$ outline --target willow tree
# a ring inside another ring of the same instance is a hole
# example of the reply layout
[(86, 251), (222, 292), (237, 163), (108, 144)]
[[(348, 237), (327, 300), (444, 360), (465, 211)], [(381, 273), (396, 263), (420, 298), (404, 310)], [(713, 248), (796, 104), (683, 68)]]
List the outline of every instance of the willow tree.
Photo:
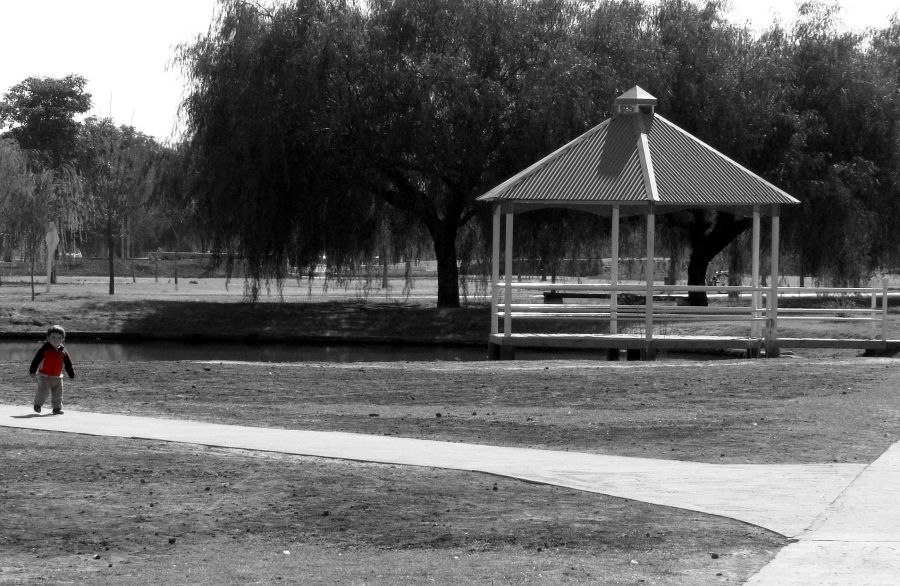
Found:
[(835, 7), (813, 4), (804, 5), (789, 41), (793, 78), (787, 127), (790, 133), (779, 170), (783, 182), (805, 203), (786, 217), (786, 241), (798, 253), (801, 270), (841, 285), (857, 285), (866, 281), (880, 265), (884, 265), (897, 250), (896, 221), (900, 183), (897, 171), (900, 166), (900, 76), (897, 69), (900, 50), (900, 27), (896, 16), (886, 29), (861, 34), (837, 31)]
[[(714, 0), (696, 4), (672, 0), (664, 0), (650, 14), (649, 22), (654, 33), (653, 52), (658, 89), (651, 83), (648, 90), (659, 98), (658, 110), (670, 120), (752, 171), (771, 180), (780, 148), (773, 148), (772, 135), (786, 106), (789, 66), (782, 32), (777, 28), (757, 40), (746, 26), (727, 22), (721, 1)], [(676, 233), (670, 236), (674, 246), (680, 241), (688, 244), (687, 284), (705, 285), (709, 264), (732, 243), (752, 226), (751, 218), (736, 216), (730, 212), (696, 209), (662, 216), (661, 226)], [(691, 305), (707, 305), (706, 292), (692, 291), (688, 294)]]
[(57, 169), (32, 170), (28, 156), (15, 141), (0, 139), (0, 215), (0, 223), (4, 237), (3, 246), (19, 247), (29, 260), (32, 301), (35, 297), (34, 276), (36, 262), (48, 231), (48, 226), (57, 218), (65, 216), (68, 204), (80, 194), (81, 182), (71, 165), (67, 164)]
[[(880, 220), (876, 240), (881, 246), (877, 251), (882, 266), (900, 266), (900, 238), (896, 238), (896, 226), (892, 220), (900, 216), (900, 123), (900, 39), (900, 10), (893, 15), (884, 28), (872, 31), (871, 50), (867, 54), (872, 72), (877, 80), (874, 85), (881, 88), (881, 94), (873, 104), (877, 106), (878, 134), (882, 139), (877, 142), (875, 149), (884, 153), (878, 165), (879, 171), (877, 192), (882, 196), (872, 209)], [(888, 138), (889, 144), (885, 144), (884, 138)], [(887, 88), (894, 88), (890, 93)]]
[(238, 258), (245, 263), (250, 297), (256, 297), (262, 284), (283, 282), (291, 265), (315, 266), (325, 253), (329, 266), (349, 265), (359, 252), (372, 250), (380, 223), (370, 197), (360, 189), (347, 139), (346, 113), (350, 108), (350, 89), (355, 83), (348, 63), (360, 52), (361, 14), (349, 3), (309, 0), (266, 10), (252, 3), (230, 0), (221, 3), (212, 30), (192, 44), (180, 46), (177, 59), (191, 83), (183, 108), (187, 126), (186, 145), (191, 177), (185, 188), (197, 203), (200, 219), (230, 271)]
[[(474, 198), (608, 116), (612, 98), (637, 82), (659, 98), (659, 112), (759, 175), (792, 192), (794, 186), (828, 178), (828, 169), (813, 166), (847, 149), (834, 142), (827, 153), (816, 146), (818, 120), (827, 120), (872, 166), (841, 157), (842, 170), (830, 170), (843, 184), (831, 191), (852, 201), (878, 200), (883, 210), (896, 209), (889, 197), (874, 195), (868, 185), (897, 185), (886, 171), (897, 158), (869, 156), (869, 151), (894, 152), (894, 57), (896, 32), (873, 38), (871, 55), (884, 55), (881, 76), (842, 86), (838, 76), (804, 74), (797, 43), (777, 26), (758, 38), (723, 19), (723, 2), (542, 0), (373, 0), (364, 5), (348, 0), (304, 0), (270, 8), (243, 0), (222, 0), (211, 32), (179, 50), (178, 60), (191, 83), (185, 105), (190, 194), (217, 250), (231, 259), (245, 259), (253, 294), (263, 282), (283, 280), (290, 265), (314, 264), (326, 253), (330, 265), (344, 266), (383, 248), (385, 226), (407, 226), (390, 220), (395, 210), (418, 223), (430, 238), (438, 265), (438, 306), (459, 305), (459, 261), (473, 258), (463, 247), (479, 245), (467, 230), (479, 210)], [(702, 284), (710, 261), (751, 224), (731, 214), (696, 210), (667, 219), (690, 245), (689, 284)], [(869, 56), (854, 50), (833, 63), (871, 63)], [(852, 88), (850, 109), (842, 108), (842, 87)], [(706, 303), (704, 294), (692, 294), (693, 303)], [(390, 234), (401, 242), (409, 229)], [(864, 128), (878, 129), (867, 142)], [(874, 168), (876, 183), (866, 181)]]
[(366, 122), (353, 125), (362, 145), (370, 145), (365, 153), (371, 173), (373, 191), (398, 209), (411, 213), (423, 223), (432, 240), (438, 267), (438, 306), (450, 307), (459, 305), (458, 247), (460, 230), (480, 212), (474, 199), (573, 134), (571, 129), (583, 126), (586, 112), (578, 101), (581, 86), (571, 32), (579, 16), (579, 4), (562, 0), (545, 2), (388, 0), (371, 2), (366, 39), (366, 80), (360, 87), (360, 115)]
[(30, 183), (27, 156), (21, 149), (16, 141), (11, 139), (0, 139), (0, 234), (2, 238), (0, 242), (0, 253), (5, 257), (16, 244), (13, 237), (15, 213), (20, 202), (31, 187)]
[(79, 230), (80, 202), (75, 199), (75, 193), (63, 187), (68, 184), (77, 150), (77, 137), (82, 124), (77, 118), (91, 108), (91, 95), (85, 91), (87, 80), (82, 76), (73, 74), (60, 78), (30, 76), (11, 87), (0, 101), (0, 125), (9, 128), (3, 136), (13, 139), (27, 155), (30, 170), (39, 173), (45, 170), (52, 171), (53, 180), (49, 182), (57, 192), (54, 196), (58, 205), (50, 212), (56, 215), (44, 221), (55, 221), (60, 230), (61, 245), (65, 250), (70, 236)]
[(13, 217), (13, 233), (29, 261), (31, 299), (35, 300), (35, 273), (36, 259), (41, 251), (44, 240), (50, 232), (50, 222), (49, 218), (53, 217), (57, 202), (56, 194), (60, 185), (58, 171), (48, 169), (42, 171), (30, 172), (28, 189), (21, 193), (15, 204), (15, 211)]
[[(572, 52), (565, 46), (577, 3), (563, 0), (538, 3), (464, 0), (372, 2), (361, 12), (353, 2), (310, 0), (267, 10), (244, 1), (223, 1), (211, 33), (180, 49), (179, 60), (192, 84), (184, 107), (195, 180), (192, 187), (217, 249), (246, 260), (252, 284), (284, 278), (288, 263), (313, 263), (324, 252), (330, 263), (347, 264), (360, 254), (377, 248), (378, 235), (384, 226), (404, 226), (407, 222), (384, 221), (385, 214), (412, 218), (428, 232), (438, 264), (438, 306), (459, 305), (458, 232), (477, 212), (475, 198), (547, 149), (557, 135), (570, 136), (554, 113), (578, 117), (567, 97)], [(535, 123), (551, 132), (528, 132)], [(391, 234), (396, 241), (415, 231)]]
[(86, 204), (90, 211), (96, 229), (103, 235), (108, 251), (109, 295), (115, 294), (115, 255), (116, 241), (126, 228), (127, 218), (144, 202), (152, 190), (148, 182), (153, 176), (152, 168), (158, 146), (153, 139), (142, 134), (127, 126), (116, 127), (110, 119), (89, 118), (85, 122), (79, 141), (80, 150), (78, 165), (80, 174), (84, 181)]
[(174, 251), (184, 250), (186, 235), (198, 232), (197, 202), (193, 199), (190, 186), (192, 177), (188, 153), (184, 144), (178, 144), (173, 147), (160, 148), (152, 162), (152, 175), (149, 179), (149, 188), (148, 209), (151, 220), (158, 241), (171, 239), (174, 243)]

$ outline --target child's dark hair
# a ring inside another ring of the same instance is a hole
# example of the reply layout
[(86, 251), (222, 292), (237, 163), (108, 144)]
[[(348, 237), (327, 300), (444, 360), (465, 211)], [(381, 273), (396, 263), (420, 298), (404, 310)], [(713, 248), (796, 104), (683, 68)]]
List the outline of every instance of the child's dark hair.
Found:
[(64, 328), (59, 325), (54, 325), (49, 327), (47, 331), (47, 335), (48, 337), (54, 333), (58, 333), (64, 338), (66, 334)]

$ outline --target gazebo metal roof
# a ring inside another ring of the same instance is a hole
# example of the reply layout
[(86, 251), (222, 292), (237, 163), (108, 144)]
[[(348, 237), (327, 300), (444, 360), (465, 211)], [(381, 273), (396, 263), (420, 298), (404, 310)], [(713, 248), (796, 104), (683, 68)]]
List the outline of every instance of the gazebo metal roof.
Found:
[(622, 215), (644, 214), (652, 202), (657, 214), (692, 208), (710, 208), (744, 213), (757, 205), (764, 210), (771, 205), (798, 204), (798, 200), (654, 112), (657, 99), (636, 85), (616, 100), (618, 113), (512, 177), (478, 198), (481, 202), (512, 203), (515, 212), (544, 207), (573, 207), (609, 216), (612, 205), (617, 205)]

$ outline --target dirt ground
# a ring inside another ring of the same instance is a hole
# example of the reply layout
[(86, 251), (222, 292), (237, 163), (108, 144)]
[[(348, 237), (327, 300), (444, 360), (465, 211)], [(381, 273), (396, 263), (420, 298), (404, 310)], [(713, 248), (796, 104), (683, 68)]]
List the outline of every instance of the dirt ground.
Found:
[[(347, 462), (135, 440), (63, 435), (0, 428), (0, 584), (245, 584), (692, 584), (742, 583), (788, 542), (782, 536), (732, 520), (604, 496), (481, 474)], [(204, 298), (186, 300), (135, 295), (111, 300), (74, 285), (31, 302), (8, 286), (0, 287), (0, 315), (7, 336), (38, 336), (48, 322), (65, 324), (78, 377), (67, 384), (65, 406), (70, 409), (161, 416), (274, 427), (344, 431), (456, 441), (714, 462), (868, 462), (900, 437), (900, 372), (897, 359), (828, 354), (789, 356), (775, 360), (673, 360), (650, 363), (611, 363), (587, 361), (324, 363), (142, 362), (78, 361), (78, 347), (89, 335), (160, 335), (201, 340), (230, 336), (239, 341), (260, 334), (290, 343), (314, 331), (331, 336), (350, 330), (362, 338), (476, 343), (487, 338), (484, 306), (438, 311), (420, 304), (322, 299), (317, 303), (266, 303), (254, 305)], [(32, 391), (26, 365), (0, 359), (0, 402), (29, 407)]]
[(5, 480), (0, 491), (4, 502), (0, 583), (9, 584), (276, 584), (636, 584), (738, 583), (763, 564), (787, 541), (769, 532), (730, 520), (609, 497), (478, 474), (245, 452), (123, 439), (108, 439), (0, 429)]

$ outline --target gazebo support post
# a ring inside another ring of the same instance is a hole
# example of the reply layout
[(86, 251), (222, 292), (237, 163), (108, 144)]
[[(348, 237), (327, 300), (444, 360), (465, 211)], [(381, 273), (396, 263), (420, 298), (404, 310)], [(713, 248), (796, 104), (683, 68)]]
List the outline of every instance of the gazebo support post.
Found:
[[(620, 210), (617, 204), (612, 207), (611, 222), (611, 242), (610, 287), (610, 317), (609, 332), (612, 336), (618, 333), (617, 324), (617, 317), (618, 295), (617, 288), (618, 284), (619, 250)], [(619, 360), (620, 350), (616, 348), (612, 348), (607, 351), (607, 359), (611, 361), (615, 361)]]
[(760, 326), (759, 320), (760, 314), (760, 304), (761, 298), (759, 289), (760, 265), (760, 247), (761, 215), (759, 206), (753, 206), (752, 243), (752, 263), (751, 284), (753, 288), (751, 295), (751, 307), (752, 305), (750, 334), (751, 340), (751, 346), (748, 350), (749, 357), (754, 358), (759, 358), (759, 352)]
[(768, 310), (766, 340), (766, 358), (776, 358), (780, 356), (780, 350), (778, 345), (777, 316), (778, 301), (779, 251), (780, 210), (778, 205), (773, 205), (771, 217), (771, 267), (770, 288), (767, 301)]
[(493, 212), (492, 243), (491, 304), (491, 337), (488, 344), (488, 360), (495, 360), (500, 358), (501, 346), (497, 344), (493, 341), (493, 336), (499, 333), (499, 323), (497, 314), (499, 301), (499, 279), (500, 257), (501, 215), (501, 205), (496, 205)]
[(646, 282), (645, 305), (645, 335), (644, 346), (642, 350), (642, 360), (653, 360), (655, 357), (652, 348), (653, 326), (653, 290), (655, 270), (655, 210), (652, 201), (649, 206), (647, 217), (646, 251), (645, 278)]
[(512, 314), (512, 289), (513, 255), (514, 214), (512, 209), (506, 209), (506, 216), (505, 260), (504, 277), (505, 282), (504, 293), (504, 339), (501, 348), (500, 356), (501, 360), (513, 360), (515, 355), (515, 350), (511, 343), (512, 323), (511, 312)]

